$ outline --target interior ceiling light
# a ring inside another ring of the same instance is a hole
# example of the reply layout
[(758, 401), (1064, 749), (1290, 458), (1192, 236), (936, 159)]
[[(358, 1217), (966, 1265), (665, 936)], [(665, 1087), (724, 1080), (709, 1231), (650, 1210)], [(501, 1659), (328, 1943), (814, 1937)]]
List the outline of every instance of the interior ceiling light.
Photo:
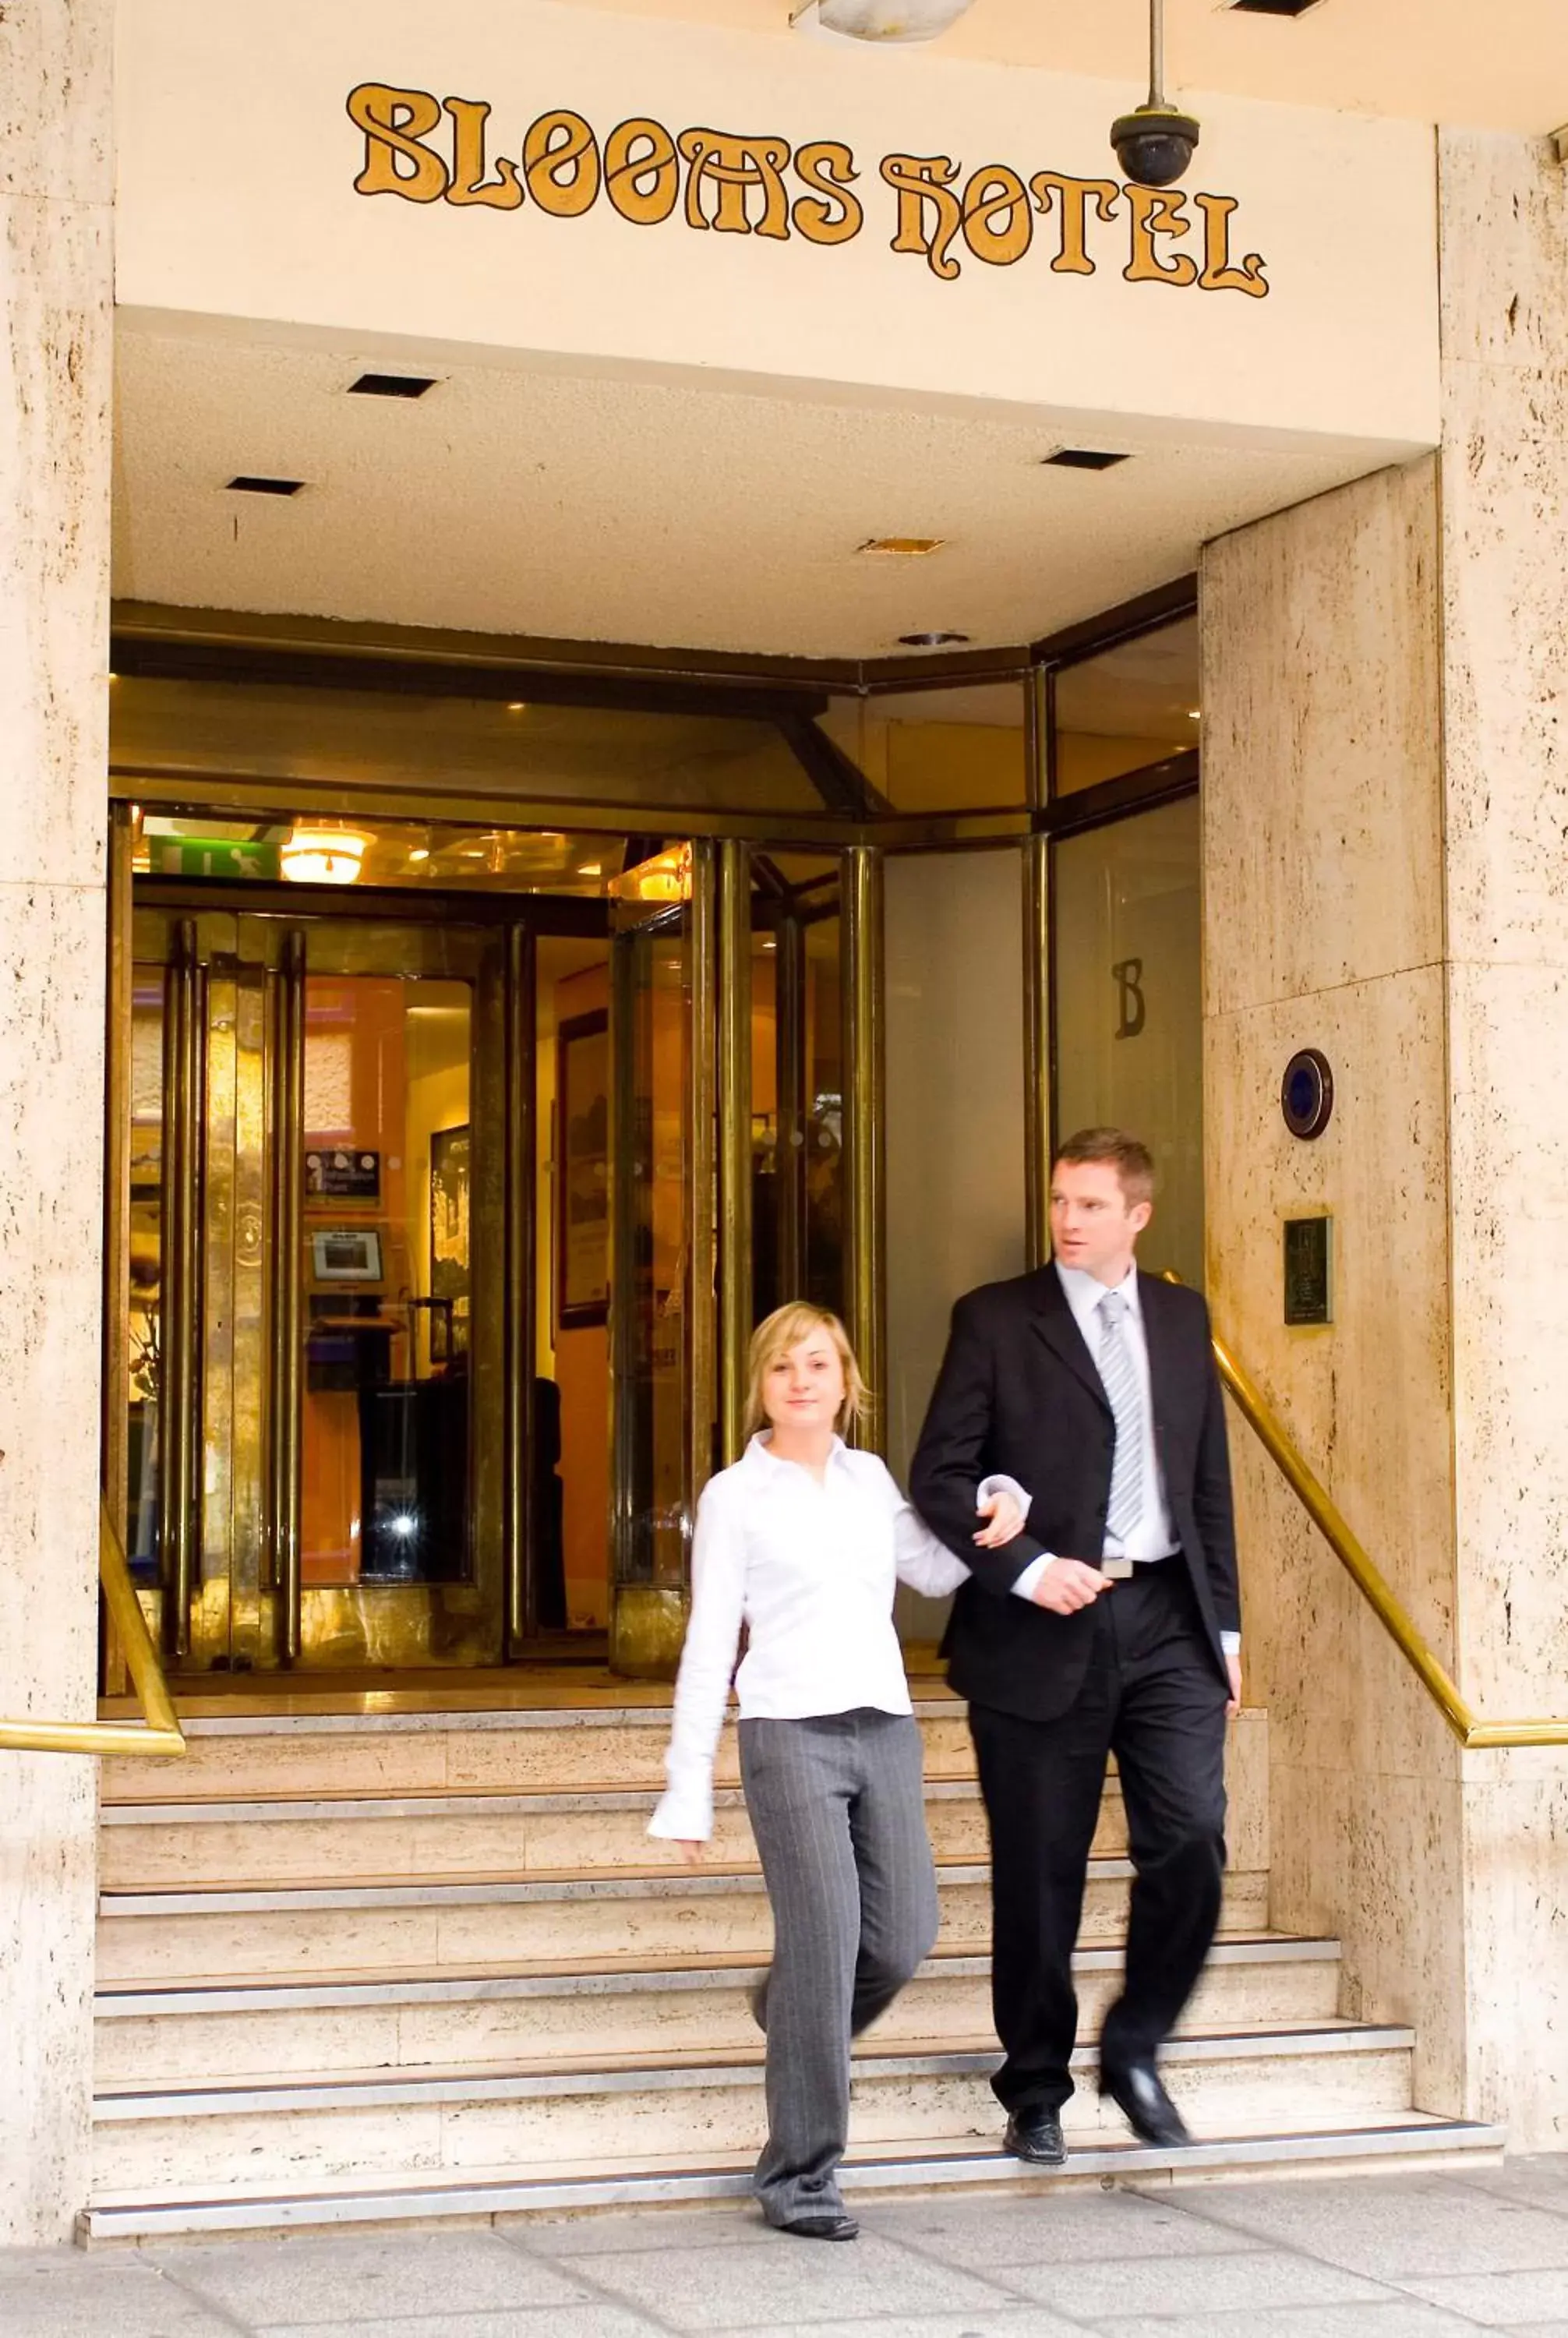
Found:
[(362, 374), (348, 386), (348, 394), (394, 399), (412, 400), (420, 398), (436, 385), (434, 377), (405, 376), (368, 371)]
[(913, 648), (936, 648), (966, 644), (971, 637), (965, 633), (955, 631), (933, 631), (909, 634), (898, 637), (901, 644)]
[[(606, 890), (618, 900), (645, 903), (677, 903), (691, 899), (692, 889), (692, 850), (689, 841), (667, 848), (609, 879)], [(601, 863), (584, 864), (578, 872), (585, 877), (601, 874)]]
[(895, 44), (916, 44), (933, 40), (949, 28), (965, 12), (970, 0), (808, 0), (790, 14), (790, 27), (810, 37)]
[(227, 490), (263, 496), (291, 496), (299, 492), (303, 485), (301, 480), (250, 475), (236, 475), (227, 484)]
[(1063, 447), (1043, 459), (1044, 466), (1098, 472), (1107, 470), (1131, 458), (1126, 453), (1075, 447)]
[(1189, 167), (1200, 138), (1198, 120), (1171, 105), (1163, 94), (1163, 0), (1150, 0), (1150, 88), (1146, 103), (1112, 124), (1111, 142), (1127, 179), (1140, 184), (1161, 188), (1178, 182)]
[(910, 536), (889, 536), (868, 539), (856, 547), (859, 555), (914, 558), (927, 556), (944, 547), (946, 539)]
[(350, 884), (358, 880), (370, 839), (364, 833), (339, 823), (318, 821), (293, 826), (279, 848), (279, 868), (283, 878), (299, 882), (324, 884)]
[(506, 708), (507, 712), (513, 713), (520, 713), (526, 711), (526, 703), (523, 702), (509, 702)]

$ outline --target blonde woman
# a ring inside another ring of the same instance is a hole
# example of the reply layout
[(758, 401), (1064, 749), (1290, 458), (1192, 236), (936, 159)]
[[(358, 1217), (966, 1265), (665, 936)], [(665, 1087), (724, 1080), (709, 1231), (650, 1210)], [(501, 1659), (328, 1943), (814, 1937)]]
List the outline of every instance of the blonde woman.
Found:
[[(766, 2033), (769, 2137), (753, 2184), (768, 2222), (806, 2239), (851, 2240), (858, 2228), (845, 2212), (837, 2177), (848, 2135), (850, 2038), (887, 2008), (933, 1946), (939, 1923), (936, 1881), (923, 1805), (921, 1746), (891, 1613), (896, 1577), (933, 1596), (954, 1590), (969, 1571), (924, 1525), (876, 1455), (848, 1449), (841, 1436), (865, 1400), (861, 1380), (842, 1324), (821, 1308), (798, 1302), (778, 1310), (752, 1335), (746, 1454), (704, 1488), (696, 1523), (691, 1611), (678, 1681), (666, 1791), (649, 1829), (696, 1862), (712, 1829), (712, 1767), (742, 1623), (750, 1637), (737, 1679), (742, 1781), (774, 1917), (775, 1959), (755, 2009)], [(1020, 1531), (1029, 1497), (1010, 1478), (990, 1478), (979, 1488), (977, 1544), (996, 1548)]]

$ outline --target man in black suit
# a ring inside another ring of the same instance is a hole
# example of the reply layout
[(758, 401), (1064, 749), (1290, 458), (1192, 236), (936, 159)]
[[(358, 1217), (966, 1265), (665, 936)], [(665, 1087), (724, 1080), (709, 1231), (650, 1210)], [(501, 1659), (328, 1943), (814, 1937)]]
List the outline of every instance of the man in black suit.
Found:
[[(994, 2018), (1006, 2058), (992, 2083), (1007, 2113), (1006, 2147), (1034, 2164), (1059, 2164), (1077, 2011), (1071, 1964), (1108, 1754), (1117, 1755), (1134, 1871), (1123, 1986), (1102, 2027), (1099, 2080), (1144, 2141), (1165, 2146), (1191, 2140), (1157, 2072), (1157, 2054), (1198, 1979), (1219, 1920), (1223, 1866), (1225, 1721), (1240, 1702), (1240, 1606), (1225, 1420), (1201, 1296), (1137, 1272), (1133, 1249), (1152, 1213), (1152, 1160), (1141, 1142), (1101, 1128), (1070, 1137), (1054, 1164), (1050, 1200), (1054, 1262), (1036, 1272), (977, 1290), (960, 1301), (910, 1477), (915, 1505), (973, 1571), (957, 1596), (946, 1643), (952, 1685), (965, 1697), (992, 1838)], [(973, 1545), (973, 1486), (989, 1473), (1008, 1473), (1034, 1491), (1024, 1533), (989, 1553)]]

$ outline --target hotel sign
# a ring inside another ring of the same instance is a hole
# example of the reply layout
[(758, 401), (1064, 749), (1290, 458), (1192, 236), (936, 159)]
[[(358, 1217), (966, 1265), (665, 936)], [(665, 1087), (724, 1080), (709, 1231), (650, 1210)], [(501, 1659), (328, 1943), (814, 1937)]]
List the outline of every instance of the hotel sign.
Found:
[(1237, 197), (1206, 192), (1184, 192), (993, 161), (967, 169), (946, 153), (882, 152), (872, 178), (848, 143), (688, 126), (676, 132), (648, 114), (621, 120), (602, 135), (583, 113), (564, 106), (542, 112), (504, 141), (493, 133), (491, 103), (369, 80), (350, 91), (346, 108), (362, 142), (354, 190), (361, 195), (573, 221), (604, 208), (632, 227), (682, 226), (685, 230), (840, 248), (868, 231), (885, 234), (893, 252), (920, 260), (939, 281), (953, 283), (969, 258), (993, 269), (1016, 265), (1032, 253), (1054, 274), (1091, 278), (1110, 264), (1129, 282), (1266, 298), (1269, 289), (1264, 259), (1254, 250), (1234, 255)]

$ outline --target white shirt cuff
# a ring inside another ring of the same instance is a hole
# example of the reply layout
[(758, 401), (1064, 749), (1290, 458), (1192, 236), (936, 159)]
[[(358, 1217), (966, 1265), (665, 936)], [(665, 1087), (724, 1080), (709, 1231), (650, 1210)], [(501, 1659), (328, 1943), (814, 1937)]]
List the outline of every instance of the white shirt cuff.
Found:
[(1028, 1491), (1014, 1478), (1004, 1473), (985, 1477), (977, 1488), (976, 1508), (995, 1495), (1010, 1494), (1018, 1505), (1024, 1519), (1026, 1523), (1031, 1499)]
[(1220, 1636), (1222, 1651), (1227, 1657), (1240, 1657), (1241, 1646), (1241, 1636), (1240, 1631), (1222, 1631)]
[(1012, 1593), (1026, 1599), (1032, 1599), (1035, 1586), (1047, 1569), (1056, 1562), (1057, 1554), (1043, 1553), (1025, 1567), (1011, 1586)]
[(660, 1801), (646, 1830), (649, 1837), (660, 1840), (707, 1842), (712, 1834), (713, 1811), (711, 1789), (705, 1791), (694, 1783), (671, 1786)]

